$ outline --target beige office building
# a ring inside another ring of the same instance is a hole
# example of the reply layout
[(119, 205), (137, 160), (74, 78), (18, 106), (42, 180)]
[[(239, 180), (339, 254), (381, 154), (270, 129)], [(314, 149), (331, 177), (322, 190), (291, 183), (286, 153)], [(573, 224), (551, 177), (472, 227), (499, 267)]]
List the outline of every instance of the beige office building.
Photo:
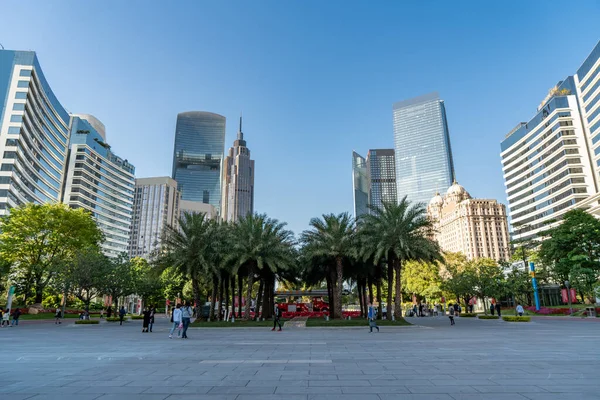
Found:
[(454, 252), (461, 252), (466, 255), (469, 260), (480, 258), (489, 258), (497, 260), (506, 260), (510, 257), (509, 246), (509, 238), (506, 207), (495, 200), (487, 199), (473, 199), (467, 191), (455, 181), (444, 196), (437, 194), (431, 200), (427, 208), (427, 213), (433, 222), (435, 231), (434, 237), (443, 251)]

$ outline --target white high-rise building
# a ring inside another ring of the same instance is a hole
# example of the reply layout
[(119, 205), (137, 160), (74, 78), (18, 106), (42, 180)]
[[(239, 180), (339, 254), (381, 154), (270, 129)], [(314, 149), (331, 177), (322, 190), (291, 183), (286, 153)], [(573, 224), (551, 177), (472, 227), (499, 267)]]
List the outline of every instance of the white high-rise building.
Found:
[(223, 166), (222, 191), (221, 214), (223, 220), (232, 221), (236, 221), (240, 218), (254, 212), (254, 172), (255, 162), (250, 157), (250, 151), (246, 146), (246, 142), (243, 137), (242, 126), (242, 119), (240, 116), (240, 124), (237, 138), (234, 142), (234, 146), (229, 149), (228, 155), (224, 160)]
[(177, 188), (177, 182), (170, 177), (152, 177), (135, 179), (135, 189), (131, 237), (129, 245), (129, 256), (149, 258), (156, 250), (160, 249), (162, 236), (166, 226), (176, 227), (178, 222), (180, 201), (180, 193)]
[(565, 213), (575, 207), (580, 207), (600, 216), (600, 195), (599, 191), (600, 171), (600, 42), (592, 52), (575, 74), (558, 83), (549, 93), (539, 106), (535, 115), (531, 120), (518, 124), (501, 142), (501, 157), (514, 239), (535, 239), (544, 231), (560, 223)]

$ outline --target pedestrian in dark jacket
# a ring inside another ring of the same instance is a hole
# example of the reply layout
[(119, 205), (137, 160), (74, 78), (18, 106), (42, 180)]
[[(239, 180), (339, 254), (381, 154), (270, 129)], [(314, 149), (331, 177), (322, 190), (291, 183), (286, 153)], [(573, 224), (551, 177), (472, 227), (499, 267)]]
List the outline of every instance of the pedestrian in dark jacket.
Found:
[(149, 332), (149, 327), (151, 316), (150, 317), (151, 312), (149, 308), (147, 307), (146, 307), (143, 312), (143, 327), (142, 332)]
[(107, 318), (111, 318), (113, 311), (112, 312), (112, 307), (110, 306), (108, 306), (107, 311)]
[(501, 317), (501, 307), (499, 303), (496, 303), (495, 307), (498, 317)]
[(19, 320), (19, 318), (22, 313), (20, 309), (18, 307), (13, 313), (13, 318), (11, 327), (12, 326), (18, 326)]
[(126, 314), (126, 310), (125, 310), (124, 306), (122, 306), (119, 312), (120, 321), (120, 325), (122, 325), (124, 318)]
[(282, 327), (280, 323), (280, 310), (277, 302), (275, 302), (274, 309), (273, 322), (273, 326), (272, 331), (275, 331), (277, 324), (279, 327), (278, 331), (282, 331)]
[(490, 309), (491, 314), (493, 317), (495, 310), (495, 304), (491, 304)]

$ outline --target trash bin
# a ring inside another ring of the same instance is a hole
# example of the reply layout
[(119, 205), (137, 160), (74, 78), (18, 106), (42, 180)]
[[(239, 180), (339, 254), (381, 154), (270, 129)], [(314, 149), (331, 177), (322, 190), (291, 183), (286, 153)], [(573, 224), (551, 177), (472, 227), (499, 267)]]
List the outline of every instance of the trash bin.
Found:
[(596, 317), (596, 311), (594, 307), (586, 307), (586, 313), (588, 317)]

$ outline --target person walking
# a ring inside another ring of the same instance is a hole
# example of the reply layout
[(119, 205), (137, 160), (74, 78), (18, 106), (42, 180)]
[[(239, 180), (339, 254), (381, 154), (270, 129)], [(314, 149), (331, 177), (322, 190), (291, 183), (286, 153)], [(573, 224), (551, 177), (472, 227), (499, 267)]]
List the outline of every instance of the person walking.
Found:
[(107, 318), (111, 318), (112, 314), (112, 307), (109, 305), (106, 312), (107, 312)]
[(516, 313), (517, 311), (518, 316), (523, 316), (524, 312), (524, 309), (520, 303), (519, 303), (516, 308)]
[(369, 323), (370, 333), (372, 333), (374, 327), (378, 330), (376, 331), (379, 332), (379, 327), (377, 326), (375, 318), (376, 318), (376, 312), (372, 304), (368, 302), (368, 319)]
[(62, 314), (60, 307), (58, 307), (56, 308), (55, 317), (55, 324), (61, 324), (61, 320)]
[[(177, 304), (175, 309), (172, 312), (172, 320), (173, 324), (169, 334), (169, 339), (172, 339), (174, 331), (182, 324), (182, 316), (181, 305)], [(178, 335), (179, 337), (181, 333), (181, 329), (178, 329)]]
[(10, 326), (10, 309), (7, 308), (2, 316), (1, 328), (2, 326), (3, 328), (6, 323), (7, 327)]
[(150, 313), (151, 313), (150, 309), (147, 307), (146, 306), (143, 312), (143, 325), (142, 332), (149, 332), (150, 317)]
[(495, 307), (498, 317), (501, 317), (501, 307), (499, 303), (496, 303)]
[(19, 318), (22, 313), (20, 309), (18, 307), (13, 313), (13, 317), (11, 326), (18, 326), (19, 322)]
[(455, 325), (454, 317), (455, 315), (455, 307), (451, 306), (453, 305), (451, 303), (449, 306), (449, 317), (451, 325)]
[(494, 316), (495, 309), (495, 305), (493, 302), (490, 307), (490, 311), (492, 316)]
[(455, 316), (459, 316), (460, 311), (459, 309), (459, 305), (460, 304), (456, 303), (453, 305), (454, 313)]
[(418, 316), (418, 308), (416, 304), (414, 304), (413, 307), (413, 316), (416, 317)]
[(150, 334), (152, 331), (153, 325), (155, 321), (156, 307), (155, 309), (154, 305), (151, 305), (150, 308), (150, 313), (149, 330)]
[(273, 327), (271, 331), (275, 331), (277, 324), (279, 328), (278, 331), (282, 331), (282, 327), (280, 321), (280, 316), (281, 312), (278, 306), (278, 304), (276, 301), (274, 305), (273, 323)]
[(123, 305), (119, 311), (120, 325), (124, 324), (123, 323), (124, 318), (126, 314), (126, 311), (124, 306)]
[(191, 318), (193, 314), (193, 310), (189, 301), (186, 301), (185, 305), (182, 309), (182, 316), (183, 328), (182, 337), (183, 339), (187, 339), (187, 331), (191, 321)]
[(418, 315), (419, 317), (423, 317), (423, 304), (421, 303), (419, 303), (418, 310)]

